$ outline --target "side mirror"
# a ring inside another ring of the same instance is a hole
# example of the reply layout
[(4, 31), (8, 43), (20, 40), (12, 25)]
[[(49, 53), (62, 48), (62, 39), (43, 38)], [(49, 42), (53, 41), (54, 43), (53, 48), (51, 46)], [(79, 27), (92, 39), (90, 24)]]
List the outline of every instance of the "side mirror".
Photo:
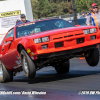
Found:
[(77, 27), (82, 26), (80, 25), (74, 25)]
[(13, 37), (10, 37), (6, 39), (6, 42), (10, 42), (8, 41), (12, 42), (13, 41)]

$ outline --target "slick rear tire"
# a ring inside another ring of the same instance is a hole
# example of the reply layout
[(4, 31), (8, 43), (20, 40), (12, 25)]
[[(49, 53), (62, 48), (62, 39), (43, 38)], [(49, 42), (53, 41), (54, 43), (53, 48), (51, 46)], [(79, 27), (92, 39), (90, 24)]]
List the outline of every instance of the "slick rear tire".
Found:
[(99, 52), (98, 48), (93, 49), (89, 50), (88, 55), (88, 57), (85, 57), (87, 63), (91, 66), (96, 66), (98, 64), (99, 60)]
[(21, 52), (21, 61), (23, 70), (26, 76), (31, 79), (35, 77), (36, 73), (36, 68), (34, 63), (27, 53), (25, 52), (27, 51), (23, 50)]
[(67, 62), (58, 64), (59, 65), (56, 65), (55, 69), (58, 74), (61, 74), (68, 73), (70, 68), (70, 61), (68, 60)]
[(0, 82), (3, 83), (9, 82), (13, 81), (13, 71), (9, 71), (4, 65), (2, 61), (0, 61)]

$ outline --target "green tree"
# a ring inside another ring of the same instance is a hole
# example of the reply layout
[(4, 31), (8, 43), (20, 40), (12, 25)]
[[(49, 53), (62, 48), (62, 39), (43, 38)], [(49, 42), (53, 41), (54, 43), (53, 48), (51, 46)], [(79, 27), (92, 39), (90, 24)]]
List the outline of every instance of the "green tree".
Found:
[[(91, 7), (92, 3), (96, 2), (95, 3), (99, 0), (76, 0), (75, 1), (75, 2), (77, 6), (77, 11), (80, 12), (85, 11), (89, 11)], [(99, 1), (99, 2), (100, 2), (100, 1)]]
[(38, 0), (38, 6), (37, 4), (38, 8), (38, 12), (37, 10), (38, 16), (39, 17), (41, 18), (47, 16), (48, 17), (52, 10), (52, 6), (50, 4), (48, 0)]
[[(63, 15), (71, 13), (73, 13), (73, 11), (72, 0), (31, 0), (32, 2), (32, 6), (34, 18), (36, 18), (41, 17), (39, 18), (45, 17), (49, 17)], [(97, 3), (100, 8), (100, 0), (75, 0), (75, 2), (77, 6), (77, 12), (88, 11), (90, 11), (91, 5), (93, 3)]]
[(32, 7), (33, 13), (33, 17), (36, 19), (38, 19), (38, 8), (39, 10), (38, 4), (39, 4), (38, 0), (31, 0)]

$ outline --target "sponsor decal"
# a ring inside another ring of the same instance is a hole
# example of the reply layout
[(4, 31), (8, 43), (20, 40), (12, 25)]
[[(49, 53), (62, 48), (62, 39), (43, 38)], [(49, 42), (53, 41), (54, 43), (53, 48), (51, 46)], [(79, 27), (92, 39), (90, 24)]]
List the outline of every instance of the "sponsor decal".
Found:
[[(15, 66), (14, 69), (21, 67), (21, 62), (20, 57), (18, 61), (15, 61), (18, 66)], [(18, 56), (17, 55), (17, 57), (18, 57)]]
[(31, 53), (31, 51), (28, 47), (27, 52), (27, 53)]
[(18, 61), (16, 61), (16, 63), (20, 63), (21, 65), (21, 58), (20, 60), (19, 56), (17, 56)]
[(17, 59), (20, 60), (19, 56), (17, 56)]
[(36, 23), (34, 22), (30, 23), (26, 23), (22, 25), (17, 26), (19, 27), (31, 25)]
[(32, 58), (33, 61), (34, 59), (34, 57), (30, 57)]
[(22, 14), (21, 13), (21, 11), (19, 10), (15, 11), (13, 11), (0, 13), (0, 16), (1, 18), (4, 17), (14, 16)]
[(32, 57), (34, 54), (33, 52), (30, 53)]
[(19, 66), (20, 62), (18, 61), (15, 61)]
[(14, 67), (14, 69), (18, 69), (17, 68), (21, 67), (21, 63), (20, 65)]

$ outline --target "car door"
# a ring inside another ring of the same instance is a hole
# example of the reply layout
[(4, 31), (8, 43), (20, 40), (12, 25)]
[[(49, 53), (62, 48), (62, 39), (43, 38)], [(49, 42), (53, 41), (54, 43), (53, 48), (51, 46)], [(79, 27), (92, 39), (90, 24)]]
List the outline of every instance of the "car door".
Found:
[[(19, 66), (18, 65), (18, 63), (16, 63), (17, 58), (15, 54), (15, 50), (14, 45), (15, 45), (14, 34), (14, 29), (11, 29), (8, 33), (5, 38), (5, 40), (3, 44), (1, 49), (2, 57), (1, 59), (5, 66), (7, 68), (11, 70), (15, 69), (13, 67)], [(10, 37), (13, 37), (13, 41), (12, 42), (10, 41), (6, 42), (6, 39)]]

